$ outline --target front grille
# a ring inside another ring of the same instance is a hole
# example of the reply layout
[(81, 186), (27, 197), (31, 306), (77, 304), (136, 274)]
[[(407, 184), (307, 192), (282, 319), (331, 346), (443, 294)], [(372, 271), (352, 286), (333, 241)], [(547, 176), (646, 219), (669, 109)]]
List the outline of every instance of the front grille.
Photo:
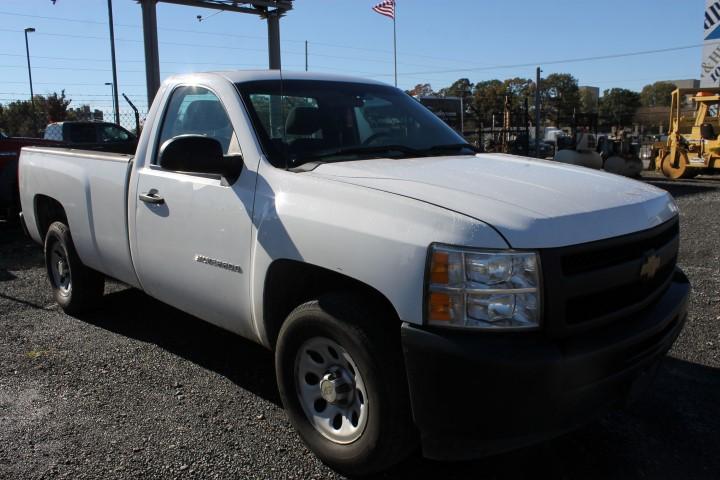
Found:
[[(667, 289), (673, 276), (677, 260), (679, 241), (679, 223), (677, 218), (652, 229), (633, 234), (585, 244), (541, 251), (545, 297), (545, 315), (548, 329), (553, 336), (563, 336), (627, 318), (652, 303)], [(658, 259), (654, 275), (640, 275), (644, 265), (647, 270), (648, 260), (654, 257)]]
[(604, 247), (600, 245), (595, 248), (566, 255), (562, 257), (562, 267), (564, 275), (574, 275), (616, 265), (642, 257), (648, 250), (657, 250), (673, 240), (679, 234), (679, 223), (674, 221), (672, 226), (657, 235), (620, 244), (621, 245)]
[(673, 271), (675, 266), (674, 260), (658, 271), (652, 280), (633, 279), (625, 284), (605, 290), (571, 298), (566, 302), (566, 319), (568, 324), (575, 324), (605, 316), (612, 313), (641, 302), (659, 291)]

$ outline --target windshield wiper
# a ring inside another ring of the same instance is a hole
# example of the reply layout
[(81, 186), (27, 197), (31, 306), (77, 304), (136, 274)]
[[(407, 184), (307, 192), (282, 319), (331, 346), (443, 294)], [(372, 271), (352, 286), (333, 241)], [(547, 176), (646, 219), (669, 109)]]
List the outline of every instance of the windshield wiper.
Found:
[(480, 153), (480, 149), (469, 143), (459, 143), (455, 144), (446, 144), (436, 145), (429, 147), (425, 149), (421, 149), (415, 150), (419, 153), (426, 154), (439, 153), (451, 151), (458, 151), (464, 149), (470, 150), (476, 153)]
[(414, 155), (422, 151), (413, 148), (401, 145), (385, 145), (381, 146), (351, 147), (337, 149), (329, 151), (320, 152), (302, 157), (302, 160), (314, 160), (336, 156), (374, 154), (397, 152), (407, 155)]
[(388, 154), (395, 152), (402, 154), (400, 157), (394, 156), (389, 158), (404, 158), (409, 156), (418, 157), (439, 153), (451, 151), (459, 151), (463, 149), (467, 149), (478, 153), (478, 148), (468, 143), (459, 143), (457, 144), (446, 144), (436, 145), (423, 149), (418, 149), (399, 144), (375, 146), (359, 146), (343, 148), (311, 154), (300, 158), (303, 162), (320, 160), (330, 157), (353, 155), (378, 154)]

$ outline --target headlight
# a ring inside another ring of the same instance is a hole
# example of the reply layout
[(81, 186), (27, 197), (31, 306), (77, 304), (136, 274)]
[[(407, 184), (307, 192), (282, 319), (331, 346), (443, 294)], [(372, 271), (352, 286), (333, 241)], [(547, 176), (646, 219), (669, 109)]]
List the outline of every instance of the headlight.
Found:
[(431, 245), (430, 250), (427, 280), (426, 317), (428, 325), (488, 329), (535, 329), (539, 327), (541, 311), (540, 268), (538, 256), (533, 252), (505, 251), (487, 251), (436, 245)]

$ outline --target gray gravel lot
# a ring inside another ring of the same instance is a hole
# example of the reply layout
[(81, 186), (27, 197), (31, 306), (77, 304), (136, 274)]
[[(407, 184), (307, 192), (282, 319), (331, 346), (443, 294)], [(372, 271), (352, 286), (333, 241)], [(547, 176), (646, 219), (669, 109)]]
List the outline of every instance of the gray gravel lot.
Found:
[[(153, 300), (139, 292), (114, 283), (108, 286), (103, 308), (79, 319), (65, 315), (53, 302), (45, 276), (40, 248), (24, 239), (19, 231), (0, 221), (0, 478), (337, 478), (336, 474), (317, 460), (302, 444), (284, 416), (275, 384), (272, 355), (264, 349)], [(720, 478), (720, 176), (671, 183), (653, 175), (646, 180), (673, 193), (680, 204), (683, 230), (680, 261), (694, 287), (689, 323), (660, 372), (654, 389), (628, 411), (614, 412), (579, 431), (538, 446), (479, 461), (451, 464), (427, 461), (416, 456), (381, 477), (386, 478), (692, 478)], [(471, 398), (458, 408), (472, 409)]]

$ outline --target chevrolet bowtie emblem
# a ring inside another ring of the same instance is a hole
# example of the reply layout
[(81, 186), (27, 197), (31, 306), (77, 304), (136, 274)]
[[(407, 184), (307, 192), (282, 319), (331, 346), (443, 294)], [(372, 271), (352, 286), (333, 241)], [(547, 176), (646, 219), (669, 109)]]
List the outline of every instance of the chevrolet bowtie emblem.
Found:
[(648, 280), (652, 279), (656, 274), (660, 266), (661, 260), (656, 254), (651, 254), (646, 257), (645, 263), (642, 265), (640, 273), (641, 277)]

